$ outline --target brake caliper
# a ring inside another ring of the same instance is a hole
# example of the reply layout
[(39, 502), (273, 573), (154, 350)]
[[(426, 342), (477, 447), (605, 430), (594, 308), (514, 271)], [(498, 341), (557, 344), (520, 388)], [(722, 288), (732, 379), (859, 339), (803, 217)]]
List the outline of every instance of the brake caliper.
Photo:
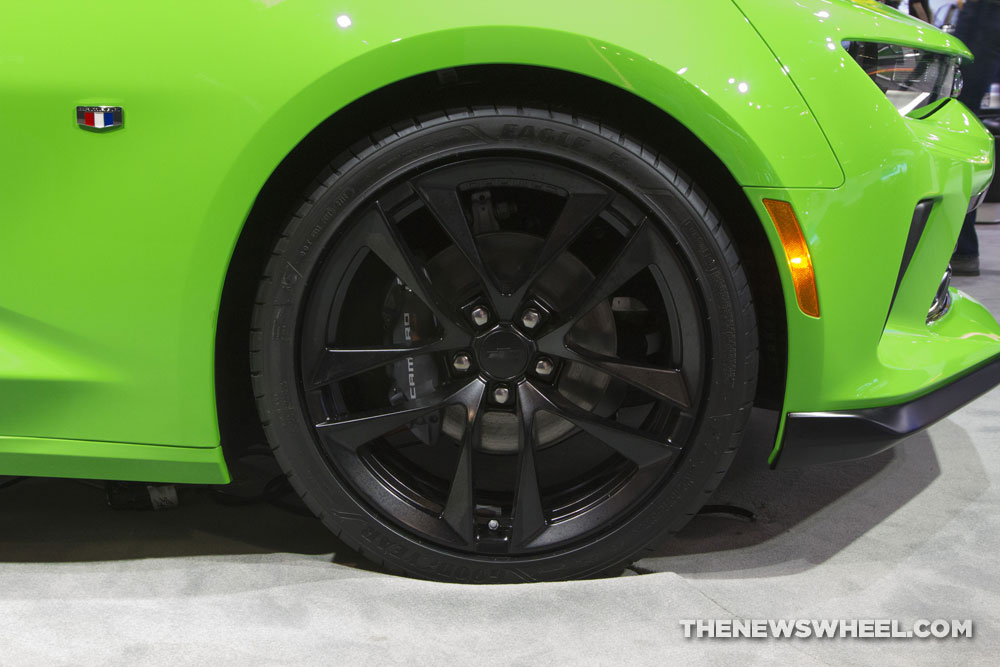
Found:
[[(387, 334), (389, 344), (394, 348), (416, 346), (434, 335), (437, 327), (432, 312), (413, 292), (397, 280), (385, 302), (386, 320), (392, 323), (392, 328)], [(391, 366), (390, 375), (393, 381), (389, 399), (393, 407), (420, 399), (435, 391), (439, 383), (439, 371), (431, 354), (403, 358)], [(414, 421), (410, 428), (414, 435), (426, 444), (436, 442), (441, 424), (437, 414)]]

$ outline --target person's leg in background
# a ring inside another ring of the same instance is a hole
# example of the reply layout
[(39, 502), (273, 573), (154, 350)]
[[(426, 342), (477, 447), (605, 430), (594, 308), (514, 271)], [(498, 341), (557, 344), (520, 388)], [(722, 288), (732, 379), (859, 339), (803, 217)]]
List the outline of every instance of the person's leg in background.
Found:
[(909, 12), (911, 16), (914, 16), (928, 23), (932, 23), (932, 20), (930, 8), (928, 0), (909, 0)]
[[(976, 56), (973, 64), (963, 67), (964, 85), (959, 100), (975, 112), (979, 109), (983, 98), (990, 86), (1000, 76), (1000, 0), (967, 0), (960, 13), (956, 34)], [(955, 275), (979, 275), (979, 250), (975, 222), (976, 215), (974, 211), (966, 216), (951, 263)]]

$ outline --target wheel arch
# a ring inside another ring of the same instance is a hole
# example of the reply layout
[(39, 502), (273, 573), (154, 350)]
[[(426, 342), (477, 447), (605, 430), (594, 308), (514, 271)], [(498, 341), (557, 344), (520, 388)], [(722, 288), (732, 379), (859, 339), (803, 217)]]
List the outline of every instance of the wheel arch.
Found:
[(265, 439), (256, 412), (250, 377), (248, 332), (259, 270), (265, 264), (278, 228), (318, 174), (324, 172), (332, 157), (351, 149), (350, 142), (398, 119), (402, 103), (412, 112), (458, 107), (499, 96), (527, 103), (557, 105), (634, 130), (642, 139), (665, 151), (708, 195), (730, 230), (746, 269), (759, 316), (761, 361), (756, 404), (778, 410), (783, 402), (787, 353), (785, 301), (774, 255), (760, 221), (733, 173), (720, 157), (673, 116), (635, 94), (595, 78), (546, 67), (515, 65), (480, 65), (438, 70), (403, 79), (366, 94), (327, 118), (298, 143), (276, 167), (257, 196), (236, 243), (223, 285), (215, 343), (216, 399), (222, 445), (230, 455)]

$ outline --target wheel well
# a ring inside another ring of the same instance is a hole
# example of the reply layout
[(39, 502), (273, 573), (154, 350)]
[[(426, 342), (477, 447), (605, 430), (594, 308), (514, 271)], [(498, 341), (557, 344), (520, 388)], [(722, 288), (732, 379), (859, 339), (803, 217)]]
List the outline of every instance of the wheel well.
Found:
[(492, 65), (441, 70), (398, 82), (367, 95), (334, 114), (302, 140), (275, 170), (257, 197), (234, 251), (223, 289), (216, 340), (216, 395), (222, 443), (228, 453), (239, 453), (245, 447), (265, 441), (257, 414), (250, 379), (248, 330), (257, 282), (282, 222), (333, 157), (350, 148), (350, 143), (396, 121), (404, 105), (409, 115), (479, 103), (492, 104), (499, 96), (527, 105), (563, 107), (601, 119), (628, 130), (660, 148), (708, 194), (734, 240), (748, 276), (757, 313), (761, 354), (756, 406), (779, 410), (783, 400), (787, 359), (787, 331), (784, 301), (774, 257), (758, 218), (742, 190), (720, 160), (688, 130), (659, 108), (617, 87), (573, 73), (539, 67)]

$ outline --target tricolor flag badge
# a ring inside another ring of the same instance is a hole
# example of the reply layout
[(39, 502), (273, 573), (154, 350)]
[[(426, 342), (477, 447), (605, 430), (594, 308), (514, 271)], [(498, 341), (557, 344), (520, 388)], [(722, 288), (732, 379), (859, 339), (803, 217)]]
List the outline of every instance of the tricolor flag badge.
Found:
[(90, 129), (106, 129), (123, 126), (123, 112), (122, 107), (102, 106), (77, 106), (77, 122), (79, 126)]

